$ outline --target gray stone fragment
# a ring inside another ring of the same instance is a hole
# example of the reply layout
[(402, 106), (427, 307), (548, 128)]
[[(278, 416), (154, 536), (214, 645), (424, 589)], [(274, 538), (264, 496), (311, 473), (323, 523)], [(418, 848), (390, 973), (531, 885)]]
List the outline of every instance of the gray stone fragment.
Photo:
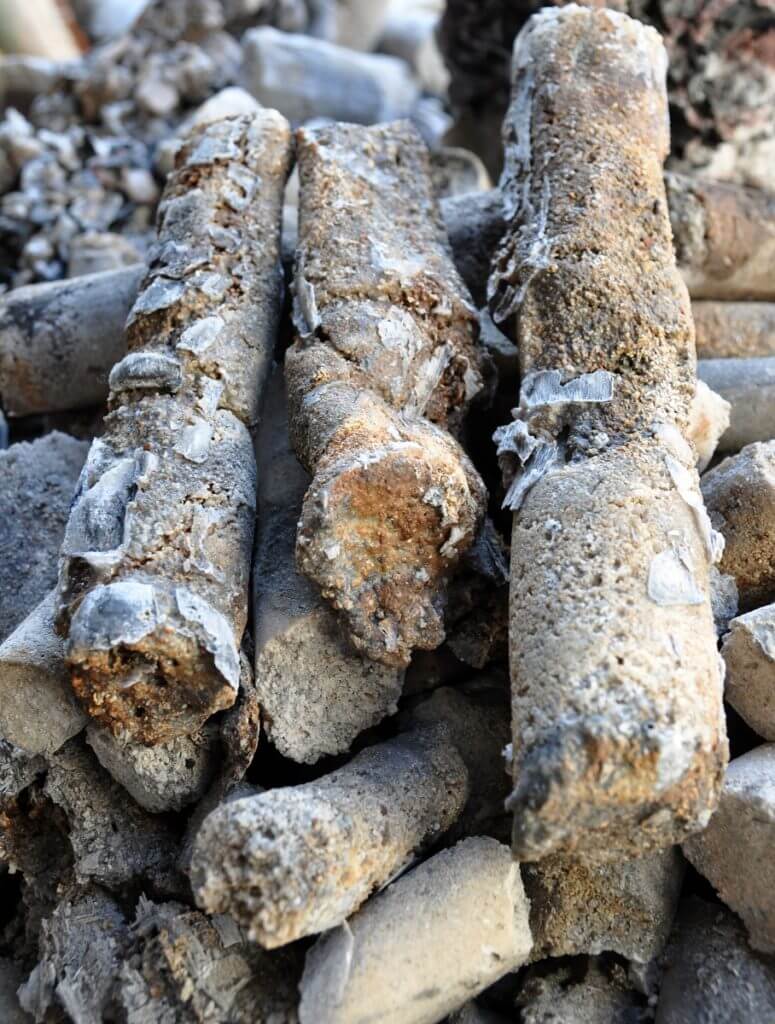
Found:
[(93, 754), (77, 740), (72, 740), (51, 757), (43, 792), (64, 812), (67, 820), (68, 836), (73, 851), (75, 879), (81, 883), (93, 882), (111, 888), (119, 888), (140, 879), (151, 891), (166, 893), (180, 891), (181, 882), (175, 869), (177, 851), (175, 834), (171, 824), (142, 810), (99, 764)]
[(551, 962), (530, 969), (525, 976), (516, 1002), (520, 1015), (520, 1024), (644, 1024), (652, 1018), (644, 1000), (628, 983), (626, 971), (619, 964), (604, 964), (593, 957), (586, 961), (565, 961), (552, 966)]
[(751, 444), (705, 473), (701, 481), (702, 494), (714, 527), (724, 536), (725, 544), (719, 570), (734, 577), (738, 588), (741, 612), (775, 599), (775, 439), (766, 443)]
[(775, 356), (758, 358), (726, 358), (699, 360), (697, 369), (699, 378), (730, 404), (730, 423), (721, 435), (718, 444), (718, 452), (737, 452), (746, 445), (756, 442), (766, 442), (775, 438)]
[(42, 924), (39, 952), (40, 960), (20, 990), (20, 1002), (38, 1022), (51, 1019), (48, 1014), (64, 1011), (70, 1020), (85, 1024), (99, 1024), (113, 1008), (115, 985), (130, 938), (129, 928), (117, 903), (96, 885), (80, 891), (72, 891), (62, 898), (51, 915)]
[(152, 813), (180, 810), (202, 796), (214, 775), (219, 741), (219, 730), (216, 723), (206, 723), (200, 731), (188, 736), (180, 736), (151, 748), (115, 737), (107, 730), (92, 723), (87, 730), (87, 740), (102, 765), (116, 782), (120, 783), (141, 807)]
[(729, 632), (723, 639), (722, 654), (726, 665), (725, 698), (755, 732), (767, 741), (775, 741), (775, 605), (770, 604), (733, 619), (729, 624)]
[(243, 86), (265, 106), (277, 109), (293, 122), (304, 122), (316, 117), (363, 124), (371, 124), (407, 117), (418, 96), (418, 90), (407, 65), (401, 60), (383, 55), (363, 54), (311, 37), (280, 32), (269, 26), (249, 30), (243, 38)]
[(299, 762), (314, 762), (324, 755), (345, 752), (358, 734), (395, 711), (403, 680), (403, 670), (371, 661), (351, 648), (332, 610), (311, 582), (297, 571), (295, 561), (296, 526), (310, 478), (298, 462), (290, 446), (283, 375), (280, 368), (273, 376), (256, 445), (258, 469), (258, 513), (253, 585), (256, 687), (261, 705), (263, 725), (270, 740), (281, 753)]
[(43, 757), (30, 755), (4, 739), (0, 739), (0, 801), (17, 796), (24, 789), (46, 768), (46, 762)]
[(570, 955), (615, 952), (631, 960), (645, 964), (661, 953), (669, 935), (678, 901), (684, 870), (683, 860), (678, 849), (673, 847), (657, 853), (606, 864), (591, 864), (563, 855), (550, 856), (534, 864), (523, 864), (523, 877), (531, 908), (531, 926), (535, 941), (532, 960)]
[(388, 19), (380, 36), (379, 47), (381, 51), (403, 59), (412, 67), (422, 85), (424, 91), (441, 97), (446, 95), (450, 76), (439, 50), (436, 31), (439, 18), (439, 5), (419, 5), (413, 0), (406, 0), (402, 3), (392, 0)]
[(728, 1024), (733, 1021), (766, 1023), (775, 1019), (775, 966), (771, 960), (759, 956), (751, 950), (738, 919), (721, 906), (690, 897), (682, 903), (673, 936), (666, 955), (655, 1024)]
[(532, 942), (528, 920), (528, 907), (518, 869), (507, 847), (492, 839), (477, 836), (435, 855), (372, 899), (359, 913), (322, 937), (308, 953), (301, 983), (300, 1024), (362, 1024), (367, 1020), (388, 1024), (434, 1024), (510, 971), (514, 971), (527, 959)]
[(53, 589), (0, 646), (0, 736), (31, 754), (51, 754), (83, 728), (89, 718), (78, 704), (72, 691), (64, 657), (64, 642), (54, 629), (55, 594)]
[(58, 552), (64, 534), (69, 508), (88, 445), (62, 433), (54, 432), (30, 443), (22, 442), (0, 452), (0, 640), (5, 639), (43, 599), (56, 582)]
[[(69, 278), (98, 273), (109, 272), (125, 266), (132, 266), (143, 260), (143, 253), (130, 240), (115, 232), (87, 232), (74, 238), (70, 246), (67, 270)], [(144, 202), (153, 201), (145, 196)]]
[(250, 943), (232, 919), (222, 914), (211, 918), (178, 903), (153, 903), (141, 896), (133, 926), (134, 943), (120, 969), (117, 998), (127, 1024), (291, 1024), (297, 1024), (298, 982), (302, 970), (301, 952), (296, 949), (267, 952)]
[(775, 952), (775, 859), (771, 856), (775, 837), (775, 744), (765, 744), (733, 760), (728, 766), (718, 808), (706, 829), (688, 839), (683, 845), (684, 853), (697, 870), (708, 879), (724, 902), (743, 919), (753, 948), (766, 953)]
[(5, 1024), (31, 1024), (32, 1018), (23, 1010), (17, 995), (17, 991), (24, 978), (23, 972), (13, 960), (3, 957), (0, 961), (0, 1019)]

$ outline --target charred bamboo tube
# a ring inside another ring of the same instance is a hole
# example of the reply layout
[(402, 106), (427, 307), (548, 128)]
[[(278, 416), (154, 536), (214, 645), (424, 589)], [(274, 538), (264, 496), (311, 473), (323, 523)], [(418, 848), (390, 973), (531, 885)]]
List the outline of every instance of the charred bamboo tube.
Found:
[(665, 52), (658, 34), (619, 13), (572, 8), (547, 10), (531, 18), (514, 47), (512, 104), (505, 124), (506, 164), (503, 183), (515, 211), (494, 264), (491, 285), (497, 316), (514, 324), (524, 378), (516, 421), (497, 432), (500, 452), (514, 457), (515, 473), (506, 501), (515, 510), (512, 540), (510, 647), (512, 688), (514, 849), (518, 860), (536, 860), (558, 850), (603, 860), (663, 847), (704, 826), (715, 806), (726, 756), (720, 678), (709, 596), (709, 561), (721, 553), (700, 498), (693, 452), (685, 439), (696, 383), (690, 306), (672, 252), (661, 164), (668, 150)]
[(228, 912), (263, 946), (271, 948), (337, 925), (360, 906), (374, 890), (384, 886), (423, 849), (454, 825), (456, 834), (469, 828), (478, 830), (493, 813), (495, 799), (502, 809), (501, 713), (453, 691), (439, 691), (409, 720), (407, 730), (395, 739), (368, 748), (343, 767), (312, 783), (274, 790), (221, 806), (206, 819), (195, 840), (191, 878), (198, 903), (210, 912)]
[(723, 358), (698, 361), (698, 377), (728, 402), (731, 408), (729, 425), (719, 439), (717, 450), (722, 453), (733, 453), (752, 443), (769, 441), (775, 439), (775, 357), (762, 358)]
[(137, 264), (127, 268), (15, 289), (0, 301), (0, 403), (9, 417), (81, 408), (103, 402), (108, 394), (108, 376), (112, 366), (125, 355), (124, 325), (144, 275), (144, 266)]
[(775, 303), (761, 302), (732, 302), (699, 300), (692, 303), (692, 313), (695, 325), (697, 355), (699, 359), (711, 359), (737, 357), (760, 357), (775, 356)]
[(196, 731), (207, 717), (234, 702), (239, 680), (239, 645), (246, 622), (256, 485), (251, 433), (272, 359), (281, 300), (279, 239), (283, 190), (289, 167), (291, 140), (288, 124), (273, 110), (252, 117), (228, 119), (195, 130), (182, 148), (160, 205), (158, 248), (127, 325), (128, 355), (110, 371), (111, 398), (104, 436), (93, 443), (66, 531), (60, 563), (59, 626), (67, 635), (66, 652), (75, 693), (91, 716), (114, 731), (150, 745)]
[(426, 149), (412, 128), (400, 122), (371, 128), (337, 125), (297, 133), (301, 188), (300, 235), (295, 276), (297, 339), (285, 358), (292, 443), (301, 462), (314, 476), (303, 504), (297, 540), (297, 563), (345, 619), (353, 644), (371, 659), (406, 666), (413, 648), (433, 649), (443, 641), (442, 608), (447, 577), (474, 538), (483, 517), (486, 492), (476, 470), (446, 428), (457, 426), (481, 384), (475, 310), (452, 261), (430, 184)]
[(775, 197), (766, 191), (668, 173), (665, 177), (671, 221), (678, 262), (693, 298), (770, 301), (775, 299), (775, 276), (771, 270), (775, 261)]
[(435, 1024), (510, 971), (515, 971), (527, 960), (532, 944), (527, 903), (518, 866), (510, 856), (508, 848), (492, 839), (475, 836), (433, 856), (368, 903), (361, 912), (339, 928), (321, 937), (307, 955), (301, 983), (300, 1021), (304, 1024), (364, 1024), (367, 1020), (387, 1024)]

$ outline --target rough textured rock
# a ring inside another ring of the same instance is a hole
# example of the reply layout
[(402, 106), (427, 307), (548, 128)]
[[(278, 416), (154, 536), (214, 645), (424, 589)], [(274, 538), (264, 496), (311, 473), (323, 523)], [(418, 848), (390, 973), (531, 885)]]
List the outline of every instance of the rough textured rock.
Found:
[(65, 434), (55, 432), (30, 443), (22, 442), (0, 451), (0, 640), (5, 639), (40, 603), (56, 582), (57, 555), (65, 529), (69, 508), (88, 446)]
[(215, 723), (207, 722), (200, 731), (189, 736), (180, 736), (151, 748), (114, 737), (109, 731), (94, 724), (87, 729), (87, 740), (103, 768), (128, 792), (141, 807), (152, 813), (179, 810), (203, 796), (215, 773), (215, 764), (219, 746), (219, 730)]
[(692, 898), (682, 902), (673, 938), (666, 954), (655, 1024), (725, 1024), (733, 1020), (763, 1022), (775, 1018), (775, 965), (751, 951), (742, 927), (736, 917), (719, 905)]
[(516, 1002), (520, 1015), (520, 1024), (644, 1024), (651, 1019), (645, 1000), (629, 985), (626, 972), (620, 964), (607, 964), (594, 958), (587, 961), (573, 961), (531, 968), (526, 975)]
[(466, 840), (432, 857), (373, 898), (358, 914), (320, 939), (308, 954), (301, 983), (300, 1021), (304, 1024), (353, 1024), (369, 1019), (386, 1024), (433, 1024), (525, 961), (531, 948), (528, 908), (517, 866), (507, 847), (491, 839), (479, 837)]
[(279, 789), (222, 805), (205, 820), (195, 840), (191, 869), (192, 887), (199, 905), (210, 912), (229, 912), (247, 931), (250, 938), (269, 949), (338, 925), (378, 888), (383, 886), (412, 860), (416, 852), (437, 839), (461, 814), (468, 796), (468, 772), (444, 725), (423, 727), (363, 751), (344, 766), (312, 783)]
[(76, 695), (95, 720), (142, 743), (154, 744), (196, 731), (211, 714), (234, 703), (239, 677), (239, 646), (247, 618), (249, 577), (255, 513), (255, 467), (251, 436), (273, 356), (282, 290), (278, 255), (282, 194), (288, 171), (291, 141), (287, 123), (274, 111), (224, 121), (195, 130), (177, 157), (177, 170), (168, 180), (160, 210), (158, 247), (127, 325), (128, 355), (110, 371), (111, 407), (103, 437), (93, 443), (64, 540), (60, 568), (58, 625), (67, 635), (66, 651)]
[(118, 1001), (130, 1024), (297, 1024), (298, 982), (302, 967), (301, 954), (293, 949), (268, 953), (248, 942), (233, 920), (223, 915), (210, 918), (181, 904), (171, 903), (154, 904), (141, 897), (133, 927), (135, 942), (121, 968)]
[(719, 438), (718, 451), (723, 452), (737, 452), (748, 444), (775, 439), (775, 356), (763, 358), (723, 358), (698, 361), (698, 371), (699, 379), (730, 404), (730, 422)]
[(242, 83), (264, 106), (276, 108), (293, 122), (302, 123), (315, 117), (367, 125), (408, 117), (418, 97), (418, 90), (409, 68), (403, 61), (384, 55), (358, 53), (326, 41), (277, 31), (269, 26), (250, 30), (243, 38)]
[(662, 952), (669, 935), (678, 901), (684, 869), (683, 860), (678, 850), (672, 847), (658, 853), (605, 865), (591, 864), (565, 856), (550, 856), (537, 863), (523, 865), (523, 879), (531, 907), (531, 928), (535, 942), (532, 959), (539, 960), (548, 957), (613, 952), (640, 963), (647, 963)]
[(109, 888), (119, 888), (140, 880), (152, 891), (164, 893), (179, 891), (180, 883), (175, 869), (176, 847), (175, 833), (170, 823), (149, 814), (136, 805), (121, 786), (112, 780), (80, 740), (76, 739), (69, 742), (50, 758), (44, 789), (45, 795), (64, 812), (67, 823), (67, 836), (73, 852), (75, 880), (82, 884), (93, 882)]
[(42, 925), (39, 952), (40, 960), (21, 989), (20, 996), (22, 1005), (39, 1021), (58, 1019), (55, 1010), (64, 1011), (67, 1019), (92, 1024), (108, 1019), (115, 1011), (115, 988), (123, 959), (130, 942), (129, 927), (118, 904), (98, 886), (67, 892)]
[(766, 953), (775, 952), (775, 863), (771, 855), (775, 832), (775, 744), (765, 744), (733, 760), (727, 769), (718, 809), (705, 830), (683, 843), (683, 851), (694, 867), (710, 881), (723, 901), (743, 919), (753, 948)]
[(738, 588), (741, 612), (775, 599), (775, 439), (769, 442), (748, 445), (738, 454), (726, 459), (702, 477), (702, 494), (714, 525), (723, 535), (725, 542), (724, 554), (720, 564), (722, 571), (734, 577)]
[(372, 659), (405, 667), (414, 648), (433, 649), (444, 640), (442, 613), (446, 581), (482, 523), (486, 493), (477, 472), (446, 428), (459, 424), (470, 400), (481, 388), (476, 318), (466, 289), (455, 271), (430, 187), (426, 149), (410, 127), (399, 123), (371, 128), (341, 125), (299, 132), (300, 230), (295, 277), (297, 340), (285, 357), (293, 448), (314, 478), (304, 501), (297, 539), (297, 565), (344, 616), (352, 643)]
[(49, 918), (43, 922), (40, 960), (22, 989), (22, 1002), (38, 1021), (57, 1019), (56, 1008), (64, 1009), (68, 1020), (94, 1024), (110, 1019), (135, 1024), (297, 1024), (297, 986), (302, 967), (301, 955), (292, 950), (269, 954), (248, 943), (234, 922), (223, 915), (212, 919), (179, 903), (154, 903), (141, 895), (131, 927), (116, 903), (96, 886), (65, 895)]
[(666, 174), (666, 183), (671, 223), (678, 262), (693, 299), (770, 300), (775, 298), (772, 265), (775, 255), (775, 196), (762, 190), (748, 189), (732, 184), (690, 179), (682, 175)]
[(771, 604), (754, 610), (731, 620), (729, 630), (723, 641), (722, 654), (726, 665), (725, 688), (725, 698), (755, 732), (767, 741), (775, 741), (775, 605)]
[(253, 596), (256, 684), (265, 733), (281, 754), (301, 762), (314, 762), (322, 756), (347, 751), (357, 735), (396, 710), (403, 679), (403, 671), (367, 659), (347, 642), (334, 613), (311, 582), (297, 570), (294, 557), (297, 525), (310, 478), (298, 462), (290, 446), (282, 369), (273, 375), (256, 444), (258, 476), (258, 516), (253, 578)]
[(77, 703), (71, 688), (64, 655), (64, 643), (54, 629), (55, 594), (52, 590), (0, 646), (0, 736), (31, 754), (51, 754), (83, 729), (89, 718)]
[(85, 407), (103, 402), (108, 395), (108, 376), (112, 366), (126, 354), (124, 327), (144, 273), (143, 265), (137, 264), (129, 268), (88, 275), (77, 279), (30, 285), (12, 291), (0, 300), (0, 400), (10, 416), (52, 412)]
[(513, 328), (523, 375), (517, 419), (496, 433), (499, 453), (512, 477), (505, 503), (515, 511), (512, 537), (510, 647), (513, 704), (514, 848), (518, 860), (537, 860), (555, 851), (612, 860), (668, 846), (705, 825), (716, 803), (727, 752), (708, 573), (721, 548), (702, 505), (692, 450), (685, 440), (696, 383), (689, 299), (675, 265), (661, 168), (668, 148), (664, 50), (658, 34), (619, 13), (575, 8), (547, 10), (531, 19), (514, 47), (512, 104), (504, 127), (507, 163), (501, 186), (508, 200), (509, 224), (493, 266), (490, 288), (495, 318)]
[(692, 303), (692, 313), (695, 325), (697, 354), (699, 359), (759, 357), (775, 356), (775, 303), (698, 300)]

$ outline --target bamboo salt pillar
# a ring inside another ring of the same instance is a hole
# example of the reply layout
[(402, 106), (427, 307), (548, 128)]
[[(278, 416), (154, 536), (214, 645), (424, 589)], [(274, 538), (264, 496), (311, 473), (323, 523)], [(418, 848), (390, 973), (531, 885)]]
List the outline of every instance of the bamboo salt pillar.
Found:
[(272, 110), (249, 117), (227, 119), (194, 131), (182, 148), (161, 202), (156, 254), (127, 325), (128, 354), (110, 373), (110, 409), (104, 435), (93, 443), (66, 531), (60, 566), (59, 625), (67, 634), (66, 652), (75, 691), (88, 713), (100, 722), (141, 742), (155, 744), (198, 729), (207, 717), (234, 702), (239, 680), (239, 646), (246, 622), (256, 485), (251, 433), (272, 359), (281, 302), (280, 231), (283, 190), (290, 163), (291, 141), (288, 123)]
[(442, 615), (447, 580), (481, 524), (487, 495), (480, 477), (452, 434), (482, 384), (476, 315), (469, 295), (454, 266), (431, 187), (427, 149), (410, 125), (400, 122), (368, 128), (342, 123), (299, 132), (300, 226), (295, 276), (297, 340), (286, 356), (291, 441), (300, 460), (313, 477), (303, 503), (297, 538), (297, 564), (344, 617), (352, 644), (369, 658), (400, 667), (407, 665), (413, 648), (434, 649), (444, 638)]
[(499, 452), (515, 469), (507, 500), (513, 510), (510, 635), (513, 696), (514, 850), (518, 860), (536, 860), (556, 850), (604, 860), (669, 845), (705, 825), (716, 803), (726, 757), (719, 668), (709, 597), (709, 565), (721, 552), (699, 494), (693, 451), (685, 439), (696, 382), (693, 332), (688, 297), (673, 256), (662, 167), (669, 144), (665, 86), (666, 54), (657, 33), (619, 13), (570, 7), (543, 11), (531, 19), (515, 43), (511, 106), (505, 122), (506, 167), (502, 184), (512, 213), (490, 277), (495, 315), (515, 328), (524, 379), (515, 421), (498, 432)]

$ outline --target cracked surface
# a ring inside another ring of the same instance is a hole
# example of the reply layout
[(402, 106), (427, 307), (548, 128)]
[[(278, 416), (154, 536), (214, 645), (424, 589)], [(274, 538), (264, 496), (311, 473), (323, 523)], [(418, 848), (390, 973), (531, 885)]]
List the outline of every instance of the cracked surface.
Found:
[(110, 373), (110, 409), (103, 437), (93, 443), (66, 531), (60, 566), (58, 624), (67, 637), (66, 652), (74, 690), (88, 713), (103, 726), (140, 742), (154, 745), (197, 730), (211, 714), (234, 703), (239, 677), (239, 645), (247, 619), (248, 587), (255, 509), (255, 466), (251, 437), (272, 358), (281, 298), (279, 243), (282, 194), (289, 167), (291, 144), (289, 126), (276, 112), (263, 111), (255, 116), (227, 119), (193, 131), (179, 153), (160, 206), (158, 243), (152, 254), (150, 268), (127, 325), (127, 355)]
[(435, 649), (444, 638), (442, 616), (446, 581), (462, 552), (472, 543), (483, 514), (486, 491), (477, 473), (447, 429), (455, 429), (482, 383), (475, 311), (454, 265), (432, 193), (425, 148), (411, 128), (401, 122), (372, 128), (344, 125), (301, 131), (298, 136), (301, 191), (299, 247), (296, 266), (295, 315), (299, 337), (286, 358), (292, 441), (300, 460), (314, 476), (302, 509), (297, 548), (298, 565), (346, 620), (353, 644), (370, 658), (398, 666), (406, 666), (413, 648)]

